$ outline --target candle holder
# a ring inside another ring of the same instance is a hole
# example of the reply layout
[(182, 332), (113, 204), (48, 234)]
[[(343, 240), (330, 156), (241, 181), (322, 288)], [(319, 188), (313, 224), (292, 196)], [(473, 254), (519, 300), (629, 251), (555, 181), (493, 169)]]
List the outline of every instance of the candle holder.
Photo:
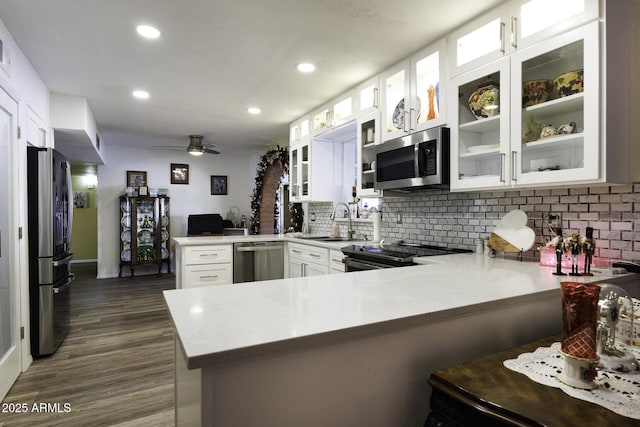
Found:
[(563, 372), (557, 376), (560, 381), (570, 386), (583, 389), (593, 389), (598, 386), (593, 381), (597, 374), (596, 366), (599, 358), (596, 349), (596, 337), (598, 309), (598, 301), (600, 290), (600, 286), (575, 282), (561, 282), (562, 294), (562, 316), (561, 353), (564, 357), (565, 365)]

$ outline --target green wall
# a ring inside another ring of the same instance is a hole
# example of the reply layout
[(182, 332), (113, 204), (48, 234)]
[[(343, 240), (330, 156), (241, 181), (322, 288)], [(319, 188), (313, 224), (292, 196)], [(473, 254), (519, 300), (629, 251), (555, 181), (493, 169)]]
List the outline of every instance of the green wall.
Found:
[(73, 208), (73, 223), (72, 228), (71, 251), (73, 252), (75, 261), (90, 260), (97, 260), (97, 217), (96, 194), (97, 184), (94, 184), (94, 189), (87, 188), (87, 183), (89, 179), (89, 175), (75, 175), (72, 166), (72, 187), (74, 192), (87, 192), (87, 208)]

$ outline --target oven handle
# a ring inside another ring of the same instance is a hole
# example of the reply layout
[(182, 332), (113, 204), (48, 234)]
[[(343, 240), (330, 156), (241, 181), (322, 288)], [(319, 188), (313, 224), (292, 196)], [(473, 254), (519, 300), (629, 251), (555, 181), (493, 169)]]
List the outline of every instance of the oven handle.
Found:
[(391, 266), (371, 261), (364, 261), (356, 260), (352, 258), (346, 257), (342, 261), (347, 267), (351, 267), (358, 268), (365, 270), (380, 269), (387, 268), (391, 267)]
[(72, 273), (70, 273), (65, 283), (59, 286), (53, 286), (53, 292), (54, 294), (58, 294), (64, 291), (71, 286), (75, 279), (75, 275)]

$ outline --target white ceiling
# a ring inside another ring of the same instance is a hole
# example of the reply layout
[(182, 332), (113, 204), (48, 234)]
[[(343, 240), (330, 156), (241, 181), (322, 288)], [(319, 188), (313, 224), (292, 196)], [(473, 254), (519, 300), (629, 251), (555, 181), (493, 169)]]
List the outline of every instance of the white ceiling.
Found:
[[(152, 144), (155, 138), (187, 147), (189, 134), (203, 134), (206, 141), (216, 143), (222, 153), (264, 149), (273, 144), (287, 145), (289, 123), (308, 111), (450, 32), (454, 28), (503, 0), (134, 0), (0, 0), (0, 16), (50, 91), (86, 96), (100, 130), (121, 134), (143, 134), (140, 144)], [(135, 26), (141, 23), (153, 24), (161, 30), (162, 36), (153, 42), (137, 36)], [(315, 73), (306, 76), (295, 71), (295, 63), (310, 61), (318, 65)], [(147, 89), (152, 96), (144, 102), (133, 99), (130, 92), (137, 88)], [(260, 116), (248, 116), (246, 108), (254, 105), (263, 109)]]

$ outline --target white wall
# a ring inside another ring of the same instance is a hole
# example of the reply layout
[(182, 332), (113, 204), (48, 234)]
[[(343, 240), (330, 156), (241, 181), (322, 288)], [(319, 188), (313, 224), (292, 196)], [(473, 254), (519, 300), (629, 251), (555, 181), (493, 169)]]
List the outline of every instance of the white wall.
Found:
[[(98, 167), (97, 205), (98, 209), (98, 278), (117, 277), (119, 270), (120, 237), (119, 224), (120, 218), (119, 197), (126, 189), (126, 170), (138, 170), (147, 172), (148, 185), (152, 188), (168, 188), (170, 200), (170, 237), (186, 236), (188, 215), (202, 213), (218, 213), (225, 217), (232, 206), (237, 206), (242, 214), (250, 216), (250, 199), (255, 183), (256, 167), (262, 153), (243, 155), (221, 154), (217, 155), (205, 154), (197, 158), (186, 153), (187, 139), (182, 140), (186, 151), (177, 151), (153, 148), (148, 141), (151, 137), (139, 135), (125, 135), (121, 133), (102, 131), (102, 152), (106, 163)], [(189, 185), (179, 185), (170, 183), (170, 163), (189, 163)], [(228, 195), (224, 196), (210, 194), (210, 175), (228, 175)], [(145, 149), (131, 147), (125, 144), (135, 139), (150, 147)], [(154, 138), (155, 145), (176, 145), (176, 141), (170, 141)], [(123, 274), (130, 273), (126, 268)], [(155, 268), (148, 271), (154, 272)]]

